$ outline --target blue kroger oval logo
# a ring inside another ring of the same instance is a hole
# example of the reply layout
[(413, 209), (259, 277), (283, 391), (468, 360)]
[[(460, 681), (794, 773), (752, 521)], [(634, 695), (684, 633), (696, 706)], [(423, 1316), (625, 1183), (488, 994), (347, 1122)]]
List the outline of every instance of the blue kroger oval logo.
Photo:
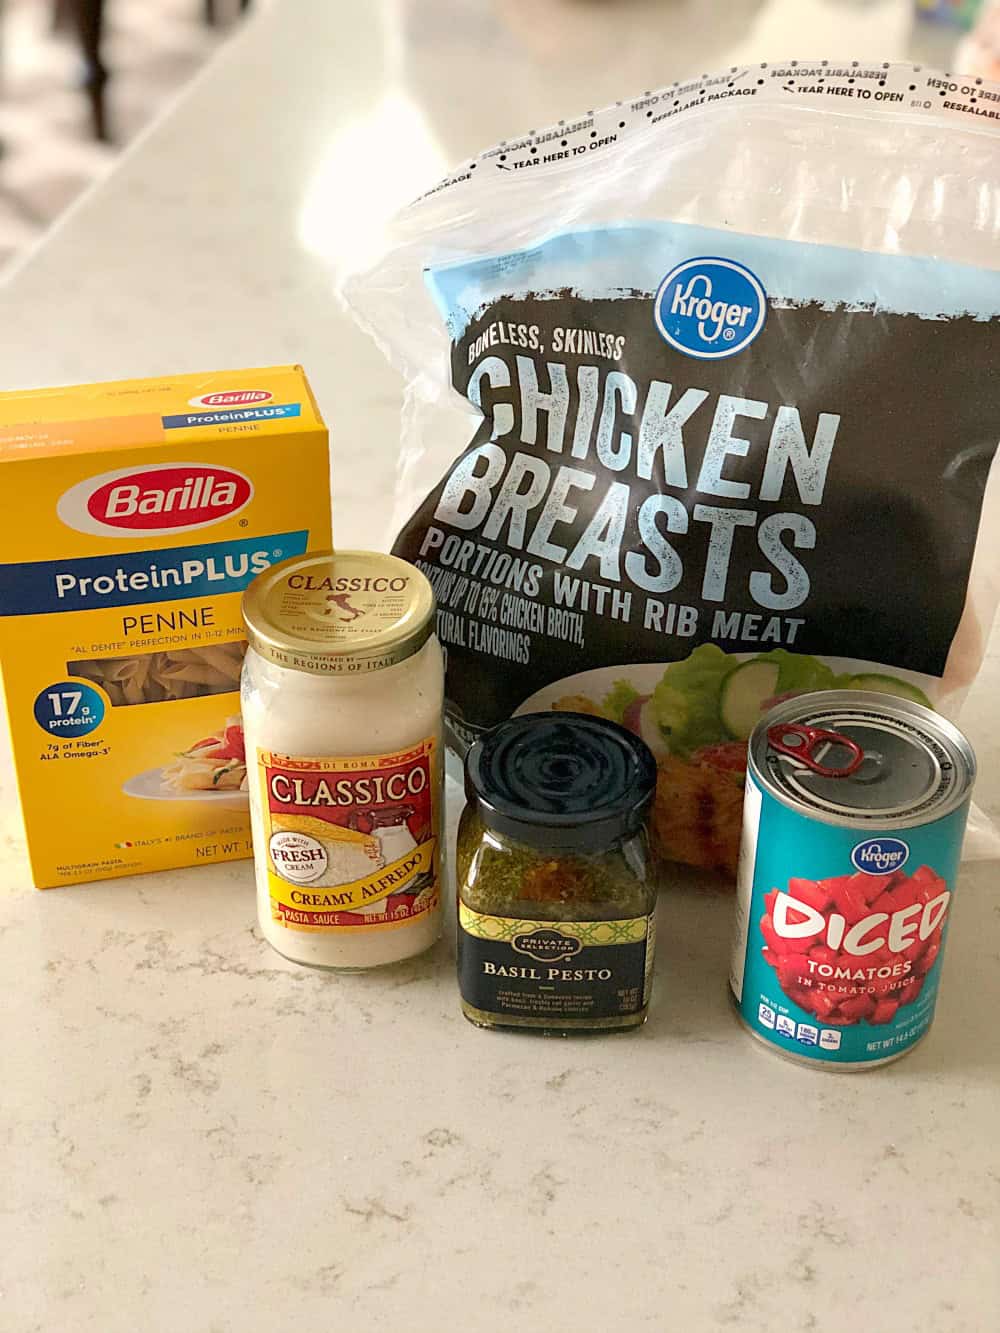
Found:
[(761, 333), (767, 314), (767, 295), (755, 273), (735, 261), (716, 257), (698, 257), (679, 264), (663, 280), (655, 296), (654, 315), (657, 328), (667, 343), (683, 353), (701, 359), (720, 359), (734, 355), (745, 349)]
[(852, 850), (851, 861), (858, 870), (869, 874), (878, 875), (890, 873), (901, 868), (908, 859), (910, 849), (905, 842), (894, 838), (877, 838), (861, 842)]

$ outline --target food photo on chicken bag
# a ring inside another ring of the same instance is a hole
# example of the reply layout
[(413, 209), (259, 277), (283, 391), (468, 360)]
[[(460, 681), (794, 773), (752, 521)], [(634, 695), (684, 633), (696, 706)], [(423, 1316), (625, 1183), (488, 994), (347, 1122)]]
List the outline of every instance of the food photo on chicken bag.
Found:
[(642, 737), (658, 761), (651, 836), (659, 857), (733, 876), (739, 845), (748, 737), (771, 707), (811, 691), (873, 691), (954, 716), (980, 667), (997, 603), (1000, 388), (995, 369), (1000, 316), (999, 86), (908, 66), (827, 60), (744, 66), (660, 90), (490, 148), (395, 216), (372, 263), (347, 279), (341, 295), (407, 380), (392, 536), (395, 553), (415, 563), (434, 584), (447, 660), (448, 741), (459, 752), (511, 714), (556, 710), (609, 718)]

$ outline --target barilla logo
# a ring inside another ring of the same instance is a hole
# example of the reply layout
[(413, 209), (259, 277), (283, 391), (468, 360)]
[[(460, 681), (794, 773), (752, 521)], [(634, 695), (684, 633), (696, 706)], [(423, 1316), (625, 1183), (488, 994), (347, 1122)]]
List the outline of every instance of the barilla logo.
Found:
[(273, 396), (272, 392), (260, 390), (236, 390), (215, 392), (194, 397), (188, 400), (190, 406), (198, 408), (217, 408), (222, 409), (259, 403), (271, 400)]
[(854, 847), (851, 856), (852, 862), (856, 869), (865, 873), (875, 875), (888, 874), (901, 868), (906, 862), (909, 856), (909, 846), (901, 840), (892, 838), (867, 839)]
[(767, 314), (767, 296), (763, 286), (754, 273), (736, 261), (715, 257), (697, 257), (678, 264), (662, 281), (654, 299), (654, 319), (661, 336), (678, 351), (699, 359), (721, 359), (735, 355), (750, 345), (762, 330)]
[(129, 533), (153, 535), (162, 532), (183, 532), (212, 525), (239, 513), (253, 497), (253, 484), (242, 473), (222, 466), (194, 463), (177, 463), (118, 470), (93, 477), (65, 491), (57, 505), (58, 518), (75, 530), (96, 535), (116, 537)]

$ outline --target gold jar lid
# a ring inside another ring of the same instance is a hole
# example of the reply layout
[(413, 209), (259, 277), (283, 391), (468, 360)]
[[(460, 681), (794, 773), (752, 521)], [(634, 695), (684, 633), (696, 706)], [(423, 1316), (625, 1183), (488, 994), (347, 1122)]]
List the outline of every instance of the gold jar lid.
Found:
[(428, 579), (410, 563), (391, 555), (360, 551), (312, 552), (280, 562), (258, 575), (243, 594), (242, 612), (251, 646), (259, 655), (283, 667), (317, 675), (356, 675), (389, 667), (417, 653), (434, 631), (435, 597)]

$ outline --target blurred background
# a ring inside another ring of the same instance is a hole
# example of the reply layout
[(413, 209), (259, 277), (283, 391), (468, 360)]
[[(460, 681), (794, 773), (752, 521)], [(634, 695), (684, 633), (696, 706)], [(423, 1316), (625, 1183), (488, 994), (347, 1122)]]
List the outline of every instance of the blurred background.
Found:
[(0, 0), (0, 266), (25, 250), (90, 183), (106, 171), (119, 153), (181, 90), (254, 9), (266, 8), (270, 0)]
[[(517, 48), (517, 67), (541, 71), (550, 92), (565, 84), (564, 111), (575, 112), (581, 74), (585, 74), (598, 102), (604, 94), (602, 68), (610, 65), (616, 79), (607, 101), (711, 68), (713, 50), (727, 53), (715, 63), (775, 56), (854, 56), (861, 52), (835, 49), (839, 22), (848, 10), (854, 24), (862, 14), (874, 27), (894, 34), (886, 58), (905, 58), (967, 73), (1000, 76), (1000, 0), (794, 0), (798, 30), (816, 34), (811, 51), (785, 49), (780, 36), (789, 11), (788, 0), (324, 0), (350, 26), (359, 7), (372, 6), (412, 54), (411, 81), (432, 124), (453, 119), (463, 99), (480, 97), (476, 68), (466, 60), (470, 39)], [(298, 5), (304, 0), (0, 0), (0, 270), (14, 263), (201, 70), (210, 79), (212, 56), (263, 9)], [(519, 103), (510, 89), (511, 134), (530, 128), (530, 96)], [(460, 56), (454, 82), (445, 87), (437, 75), (440, 53), (453, 45)], [(338, 79), (337, 50), (330, 49), (330, 79)], [(614, 42), (614, 60), (606, 61), (609, 40)]]

